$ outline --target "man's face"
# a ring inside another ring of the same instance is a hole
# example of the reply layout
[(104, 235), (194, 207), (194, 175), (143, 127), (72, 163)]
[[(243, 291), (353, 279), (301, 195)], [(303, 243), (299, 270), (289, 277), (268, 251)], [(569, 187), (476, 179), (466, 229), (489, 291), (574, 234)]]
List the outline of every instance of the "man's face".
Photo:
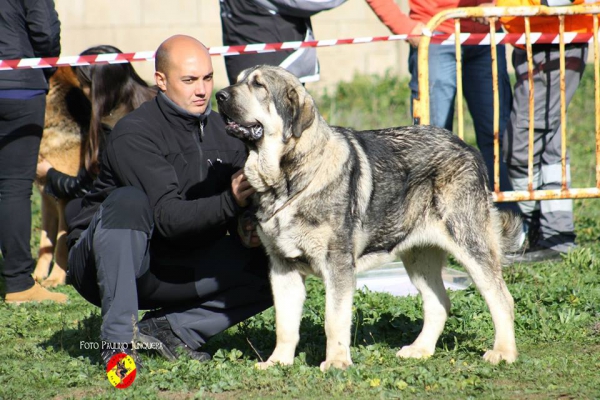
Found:
[(213, 70), (210, 56), (206, 53), (199, 51), (191, 51), (186, 53), (180, 52), (172, 55), (170, 59), (165, 73), (159, 72), (155, 73), (156, 82), (158, 86), (172, 101), (192, 114), (200, 114), (205, 112), (209, 104), (213, 88)]

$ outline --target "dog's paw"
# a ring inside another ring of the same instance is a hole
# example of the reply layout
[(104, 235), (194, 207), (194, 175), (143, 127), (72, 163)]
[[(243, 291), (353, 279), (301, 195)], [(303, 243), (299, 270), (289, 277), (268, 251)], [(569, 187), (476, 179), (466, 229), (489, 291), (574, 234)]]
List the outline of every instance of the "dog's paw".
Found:
[(266, 361), (264, 362), (259, 362), (255, 364), (255, 369), (261, 370), (265, 370), (275, 365), (276, 364), (270, 361)]
[(47, 276), (47, 273), (44, 274), (44, 273), (38, 271), (34, 271), (34, 272), (32, 275), (33, 278), (36, 282), (41, 283), (42, 283)]
[(517, 358), (517, 351), (507, 351), (489, 350), (483, 356), (484, 360), (494, 365), (499, 364), (502, 360), (509, 364), (514, 362)]
[[(48, 277), (50, 271), (50, 267), (52, 262), (52, 255), (50, 252), (50, 258), (48, 258), (48, 254), (41, 254), (36, 265), (36, 267), (32, 275), (33, 279), (39, 283), (42, 283), (44, 279)], [(42, 253), (41, 249), (39, 253)]]
[(43, 287), (48, 288), (53, 288), (59, 286), (65, 285), (65, 280), (63, 279), (53, 278), (49, 278), (44, 280), (41, 284)]
[(272, 367), (276, 365), (293, 365), (293, 360), (292, 362), (288, 362), (279, 360), (274, 360), (268, 359), (267, 361), (263, 362), (259, 362), (255, 364), (255, 368), (261, 370), (265, 370)]
[(328, 360), (324, 361), (320, 364), (320, 370), (323, 372), (327, 371), (328, 369), (333, 367), (334, 368), (344, 370), (353, 365), (352, 361), (344, 360), (331, 360), (327, 361)]
[(408, 358), (425, 359), (431, 357), (433, 354), (433, 352), (425, 348), (419, 347), (412, 345), (408, 346), (403, 346), (396, 354), (397, 357), (402, 358)]

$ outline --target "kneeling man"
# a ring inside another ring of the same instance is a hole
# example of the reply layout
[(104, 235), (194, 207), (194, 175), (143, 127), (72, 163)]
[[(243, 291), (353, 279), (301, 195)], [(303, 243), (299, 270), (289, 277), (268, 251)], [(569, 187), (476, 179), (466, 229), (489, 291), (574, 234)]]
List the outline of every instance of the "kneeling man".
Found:
[[(101, 307), (101, 339), (105, 344), (102, 356), (105, 363), (124, 348), (131, 354), (132, 341), (136, 340), (140, 348), (157, 348), (167, 359), (176, 359), (181, 353), (200, 361), (210, 360), (210, 355), (198, 350), (210, 337), (272, 306), (267, 267), (267, 258), (251, 225), (237, 224), (253, 191), (242, 171), (246, 156), (244, 144), (226, 134), (221, 117), (210, 109), (210, 101), (213, 85), (213, 69), (209, 53), (204, 45), (192, 37), (176, 35), (163, 42), (157, 51), (155, 79), (160, 91), (156, 97), (120, 120), (108, 137), (101, 163), (101, 171), (92, 191), (83, 198), (80, 213), (69, 221), (69, 280), (80, 294), (90, 302)], [(155, 309), (137, 323), (139, 309)]]

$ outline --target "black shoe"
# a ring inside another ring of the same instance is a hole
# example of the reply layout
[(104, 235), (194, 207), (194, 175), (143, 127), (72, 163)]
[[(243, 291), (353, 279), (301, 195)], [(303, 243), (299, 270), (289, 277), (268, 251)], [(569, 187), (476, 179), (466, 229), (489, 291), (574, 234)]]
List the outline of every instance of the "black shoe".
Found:
[(124, 353), (133, 358), (137, 370), (139, 371), (144, 367), (137, 353), (133, 350), (133, 346), (130, 344), (126, 347), (119, 343), (103, 343), (103, 348), (101, 351), (101, 356), (105, 369), (112, 357), (120, 353)]
[(212, 357), (208, 353), (193, 350), (174, 334), (168, 321), (165, 316), (143, 319), (138, 324), (138, 331), (135, 339), (138, 343), (138, 348), (143, 349), (150, 349), (157, 350), (162, 356), (171, 361), (175, 361), (182, 355), (187, 356), (192, 359), (201, 362), (209, 361)]
[(505, 258), (508, 264), (519, 263), (539, 262), (543, 261), (561, 259), (561, 255), (565, 253), (549, 248), (537, 245), (521, 252), (506, 254)]

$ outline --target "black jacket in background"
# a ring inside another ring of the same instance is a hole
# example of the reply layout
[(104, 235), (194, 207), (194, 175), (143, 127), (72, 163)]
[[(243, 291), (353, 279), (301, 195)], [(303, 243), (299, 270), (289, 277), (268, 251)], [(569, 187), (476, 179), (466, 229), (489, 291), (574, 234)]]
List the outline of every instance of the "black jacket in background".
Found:
[(232, 225), (240, 211), (231, 193), (231, 175), (242, 167), (246, 159), (246, 150), (242, 142), (225, 134), (224, 123), (218, 113), (212, 111), (204, 121), (177, 106), (161, 93), (154, 99), (147, 102), (120, 120), (108, 136), (99, 174), (90, 193), (83, 198), (83, 209), (71, 223), (68, 243), (70, 248), (88, 224), (101, 203), (116, 187), (133, 186), (147, 193), (154, 216), (154, 228), (151, 245), (151, 251), (155, 260), (165, 263), (178, 258), (191, 249), (210, 244), (224, 236)]
[[(0, 59), (6, 60), (39, 57), (58, 57), (60, 53), (60, 24), (53, 0), (0, 0)], [(0, 71), (0, 90), (7, 89), (21, 89), (48, 90), (48, 85), (42, 69), (22, 69), (24, 70)]]
[[(221, 0), (220, 4), (221, 10), (222, 36), (224, 45), (242, 45), (256, 43), (272, 43), (292, 41), (302, 41), (306, 39), (307, 31), (311, 26), (309, 18), (304, 18), (271, 13), (270, 11), (249, 0)], [(239, 73), (245, 69), (261, 64), (280, 65), (294, 50), (230, 56), (224, 58), (230, 84), (234, 84)], [(313, 68), (316, 60), (309, 60), (308, 69)], [(300, 60), (300, 64), (305, 64), (305, 60)], [(311, 74), (316, 72), (311, 70)]]

